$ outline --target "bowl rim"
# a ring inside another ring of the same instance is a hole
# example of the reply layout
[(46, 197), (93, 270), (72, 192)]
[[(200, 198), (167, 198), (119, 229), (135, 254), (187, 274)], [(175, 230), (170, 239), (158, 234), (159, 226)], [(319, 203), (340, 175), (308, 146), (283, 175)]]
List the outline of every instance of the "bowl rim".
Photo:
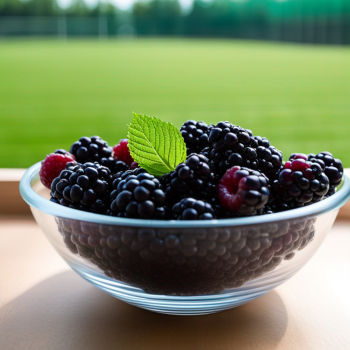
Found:
[(315, 217), (331, 211), (337, 210), (349, 200), (350, 196), (350, 180), (344, 173), (344, 178), (340, 189), (332, 196), (322, 201), (309, 206), (278, 213), (249, 217), (213, 220), (180, 221), (172, 220), (154, 220), (140, 219), (122, 218), (86, 212), (59, 205), (48, 200), (39, 195), (31, 186), (39, 180), (39, 172), (41, 165), (40, 161), (27, 169), (20, 182), (20, 193), (22, 197), (28, 205), (35, 208), (40, 211), (53, 216), (63, 218), (84, 221), (99, 224), (151, 228), (185, 228), (189, 229), (202, 228), (211, 228), (228, 226), (233, 227), (237, 226), (263, 224), (306, 217)]

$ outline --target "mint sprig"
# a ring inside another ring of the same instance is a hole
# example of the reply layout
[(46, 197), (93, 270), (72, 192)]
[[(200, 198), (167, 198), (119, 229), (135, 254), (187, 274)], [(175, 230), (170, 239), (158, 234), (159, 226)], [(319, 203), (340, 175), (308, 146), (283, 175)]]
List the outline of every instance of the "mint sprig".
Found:
[(173, 124), (160, 120), (159, 118), (133, 113), (133, 117), (132, 122), (129, 127), (128, 136), (128, 145), (132, 158), (143, 168), (153, 175), (157, 176), (161, 176), (175, 170), (176, 166), (186, 160), (186, 145), (180, 132)]

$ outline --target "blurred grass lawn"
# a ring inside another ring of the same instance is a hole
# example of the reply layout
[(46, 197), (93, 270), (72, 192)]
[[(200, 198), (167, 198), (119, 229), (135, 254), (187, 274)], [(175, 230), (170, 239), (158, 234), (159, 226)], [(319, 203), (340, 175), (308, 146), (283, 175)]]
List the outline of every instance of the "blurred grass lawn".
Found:
[(54, 40), (31, 40), (0, 40), (0, 167), (26, 167), (44, 158), (46, 154), (58, 148), (67, 148), (81, 136), (99, 135), (113, 145), (126, 135), (132, 111), (157, 116), (178, 126), (188, 119), (203, 120), (210, 123), (226, 120), (252, 130), (254, 134), (268, 137), (272, 144), (283, 151), (286, 160), (291, 152), (317, 152), (328, 150), (343, 161), (346, 166), (350, 166), (349, 141), (350, 121), (350, 47), (305, 46), (292, 44), (214, 40), (148, 39), (127, 41), (115, 40), (100, 42), (96, 40), (69, 40), (65, 42)]

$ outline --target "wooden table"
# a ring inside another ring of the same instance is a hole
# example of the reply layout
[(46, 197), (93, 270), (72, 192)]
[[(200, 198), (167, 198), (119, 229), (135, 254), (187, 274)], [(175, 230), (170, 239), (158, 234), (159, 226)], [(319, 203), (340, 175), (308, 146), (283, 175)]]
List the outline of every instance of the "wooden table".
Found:
[(30, 216), (2, 214), (0, 218), (0, 349), (4, 350), (99, 349), (181, 350), (262, 349), (312, 349), (319, 350), (350, 349), (350, 221), (338, 221), (319, 250), (306, 266), (293, 278), (266, 295), (238, 308), (207, 316), (183, 317), (157, 314), (130, 306), (110, 296), (89, 284), (71, 270), (54, 250)]

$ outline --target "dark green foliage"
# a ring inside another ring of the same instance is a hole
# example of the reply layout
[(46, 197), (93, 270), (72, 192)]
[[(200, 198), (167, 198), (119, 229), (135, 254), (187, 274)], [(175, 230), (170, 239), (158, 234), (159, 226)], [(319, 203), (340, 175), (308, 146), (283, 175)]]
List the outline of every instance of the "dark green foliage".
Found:
[(16, 0), (0, 0), (0, 16), (51, 16), (55, 15), (59, 12), (59, 8), (55, 0), (30, 0), (26, 1)]
[[(51, 16), (86, 17), (109, 16), (106, 35), (124, 34), (122, 30), (117, 29), (125, 25), (129, 26), (126, 32), (142, 36), (168, 35), (185, 36), (242, 38), (285, 41), (342, 44), (350, 44), (349, 30), (350, 26), (350, 0), (291, 0), (287, 1), (271, 0), (232, 1), (226, 0), (195, 0), (192, 7), (186, 11), (182, 9), (177, 0), (137, 0), (130, 11), (122, 11), (109, 4), (100, 2), (94, 7), (88, 7), (83, 0), (74, 0), (68, 9), (64, 10), (57, 5), (57, 0), (0, 0), (0, 16)], [(98, 31), (84, 28), (92, 25), (80, 21), (78, 25), (80, 28), (79, 35), (97, 35)], [(68, 28), (66, 35), (76, 35), (75, 31)], [(17, 35), (22, 34), (19, 30)]]

